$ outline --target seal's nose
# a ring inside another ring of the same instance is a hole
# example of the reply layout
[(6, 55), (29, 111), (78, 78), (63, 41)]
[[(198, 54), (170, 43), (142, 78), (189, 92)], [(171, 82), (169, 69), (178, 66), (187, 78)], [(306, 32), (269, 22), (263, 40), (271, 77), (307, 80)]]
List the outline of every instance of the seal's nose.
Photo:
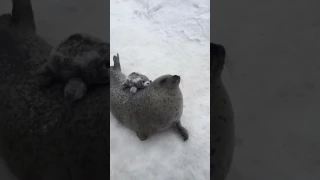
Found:
[(177, 83), (178, 82), (179, 83), (181, 78), (179, 78), (181, 77), (177, 75), (173, 75), (172, 78), (173, 78), (173, 82)]
[(176, 75), (173, 75), (173, 78), (178, 79), (180, 80), (180, 76)]

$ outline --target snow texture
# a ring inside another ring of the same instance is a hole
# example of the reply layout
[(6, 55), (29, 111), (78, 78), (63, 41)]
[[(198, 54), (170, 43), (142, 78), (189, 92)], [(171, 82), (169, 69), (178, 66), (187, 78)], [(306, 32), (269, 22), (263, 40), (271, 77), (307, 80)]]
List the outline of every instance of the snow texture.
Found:
[(133, 1), (121, 0), (111, 0), (110, 8), (110, 29), (111, 57), (119, 53), (123, 73), (128, 75), (132, 72), (144, 73), (151, 81), (164, 74), (180, 75), (182, 79), (180, 86), (184, 96), (184, 110), (181, 121), (189, 132), (189, 140), (184, 142), (181, 136), (173, 129), (150, 136), (148, 140), (142, 142), (137, 137), (135, 133), (121, 124), (110, 114), (110, 168), (112, 180), (130, 179), (135, 180), (145, 179), (156, 180), (169, 180), (173, 179), (190, 180), (210, 180), (210, 174), (210, 67), (210, 49), (209, 45), (210, 37), (210, 0), (137, 0)]

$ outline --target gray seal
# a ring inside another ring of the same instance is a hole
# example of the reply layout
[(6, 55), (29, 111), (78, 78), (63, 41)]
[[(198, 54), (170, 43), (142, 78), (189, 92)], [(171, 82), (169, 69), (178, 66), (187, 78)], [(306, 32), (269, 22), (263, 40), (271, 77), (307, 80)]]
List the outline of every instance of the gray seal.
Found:
[(180, 120), (183, 110), (183, 98), (182, 93), (179, 87), (180, 81), (180, 77), (176, 75), (165, 75), (161, 76), (152, 82), (150, 85), (143, 89), (132, 95), (128, 89), (123, 89), (122, 83), (126, 80), (126, 76), (121, 71), (119, 56), (113, 56), (114, 64), (110, 69), (110, 108), (111, 112), (115, 118), (129, 128), (136, 132), (138, 138), (142, 141), (146, 140), (150, 135), (160, 131), (163, 131), (171, 127), (175, 127), (182, 136), (184, 140), (188, 140), (188, 132), (182, 125)]
[(137, 90), (146, 88), (152, 81), (150, 81), (148, 77), (139, 73), (135, 72), (133, 72), (127, 77), (123, 84), (124, 88), (130, 88), (130, 92), (133, 93), (133, 94), (137, 92)]
[(75, 179), (84, 180), (97, 180), (110, 178), (110, 173), (105, 170), (109, 168), (109, 153), (110, 147), (109, 140), (109, 123), (110, 113), (104, 113), (109, 107), (109, 84), (97, 86), (90, 91), (80, 102), (70, 103), (62, 96), (63, 85), (57, 84), (45, 91), (41, 90), (39, 81), (36, 77), (36, 73), (49, 56), (52, 46), (37, 34), (30, 0), (14, 0), (12, 18), (12, 22), (0, 24), (0, 123), (0, 155), (3, 159), (12, 173), (20, 180), (50, 180), (54, 179), (65, 180)]
[(221, 74), (222, 74), (225, 62), (226, 52), (225, 47), (219, 44), (212, 43), (210, 44), (211, 56), (211, 99), (212, 99), (210, 104), (211, 108), (210, 117), (211, 115), (211, 134), (210, 138), (211, 144), (210, 148), (211, 162), (211, 173), (210, 175), (212, 179), (221, 180), (225, 180), (229, 172), (231, 164), (233, 158), (234, 146), (234, 115), (232, 106), (230, 98), (226, 89), (221, 79)]
[(40, 69), (38, 73), (40, 81), (43, 86), (49, 87), (55, 83), (65, 83), (64, 94), (66, 98), (74, 101), (82, 98), (86, 93), (88, 86), (93, 85), (109, 83), (109, 68), (110, 64), (109, 57), (109, 45), (98, 38), (89, 35), (78, 33), (76, 33), (71, 35), (59, 44), (57, 47), (53, 48), (47, 61)]

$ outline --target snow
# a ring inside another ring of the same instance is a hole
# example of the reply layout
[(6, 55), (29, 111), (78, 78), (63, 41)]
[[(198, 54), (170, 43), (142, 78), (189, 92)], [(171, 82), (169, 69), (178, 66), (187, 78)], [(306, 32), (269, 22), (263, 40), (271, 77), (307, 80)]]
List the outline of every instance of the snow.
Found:
[(184, 112), (181, 120), (183, 125), (188, 129), (190, 137), (188, 141), (184, 142), (181, 136), (172, 129), (149, 137), (147, 141), (140, 141), (134, 132), (123, 126), (110, 114), (110, 168), (112, 180), (123, 179), (146, 179), (159, 180), (180, 179), (189, 180), (187, 179), (210, 180), (210, 83), (210, 51), (209, 47), (210, 35), (210, 0), (138, 0), (134, 1), (118, 0), (111, 0), (110, 29), (111, 57), (119, 53), (123, 73), (127, 75), (134, 71), (147, 75), (151, 81), (164, 74), (180, 75), (182, 79), (180, 86), (184, 96)]

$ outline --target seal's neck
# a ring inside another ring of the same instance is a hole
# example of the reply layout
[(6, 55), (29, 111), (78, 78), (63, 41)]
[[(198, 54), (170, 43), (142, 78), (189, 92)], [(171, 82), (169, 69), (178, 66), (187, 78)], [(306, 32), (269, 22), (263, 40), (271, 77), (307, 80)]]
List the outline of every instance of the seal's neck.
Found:
[(14, 26), (25, 31), (31, 32), (35, 32), (36, 30), (33, 11), (31, 2), (29, 1), (31, 0), (12, 0), (13, 4), (12, 12), (13, 22)]

